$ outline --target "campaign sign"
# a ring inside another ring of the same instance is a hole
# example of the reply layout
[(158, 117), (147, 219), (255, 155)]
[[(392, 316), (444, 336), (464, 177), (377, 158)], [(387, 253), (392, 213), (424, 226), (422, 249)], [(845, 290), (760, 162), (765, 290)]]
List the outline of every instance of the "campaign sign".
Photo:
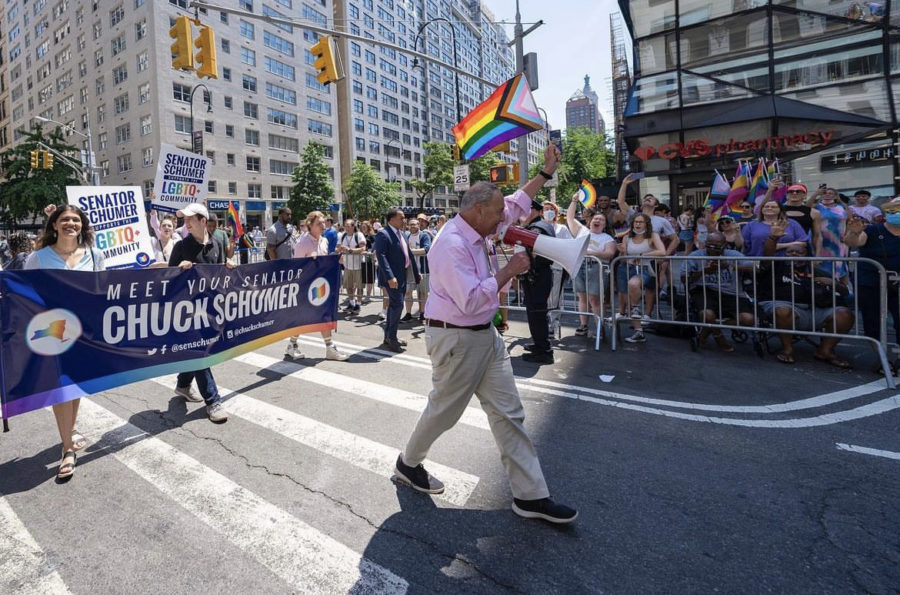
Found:
[(145, 213), (144, 203), (140, 187), (128, 186), (66, 186), (67, 202), (82, 209), (90, 222), (94, 233), (94, 247), (103, 254), (107, 269), (131, 268), (144, 268), (155, 262), (153, 250)]
[(152, 202), (153, 207), (163, 212), (175, 212), (192, 203), (204, 203), (207, 193), (210, 165), (210, 160), (204, 156), (179, 149), (161, 142)]
[(3, 330), (0, 346), (2, 379), (0, 403), (4, 419), (12, 416), (149, 378), (206, 368), (290, 336), (336, 328), (340, 271), (337, 254), (310, 259), (282, 259), (230, 268), (219, 265), (197, 265), (185, 271), (177, 267), (97, 272), (54, 270), (0, 271), (0, 320)]

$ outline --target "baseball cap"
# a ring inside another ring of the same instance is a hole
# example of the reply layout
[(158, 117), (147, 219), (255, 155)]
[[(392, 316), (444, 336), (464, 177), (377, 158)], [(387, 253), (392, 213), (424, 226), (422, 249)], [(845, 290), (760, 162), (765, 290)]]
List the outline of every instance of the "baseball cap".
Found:
[(205, 219), (209, 219), (209, 213), (204, 205), (197, 203), (193, 203), (176, 212), (178, 217), (184, 217), (197, 215)]
[(798, 190), (803, 192), (807, 194), (808, 190), (806, 186), (802, 184), (792, 184), (787, 188), (787, 192), (795, 191)]

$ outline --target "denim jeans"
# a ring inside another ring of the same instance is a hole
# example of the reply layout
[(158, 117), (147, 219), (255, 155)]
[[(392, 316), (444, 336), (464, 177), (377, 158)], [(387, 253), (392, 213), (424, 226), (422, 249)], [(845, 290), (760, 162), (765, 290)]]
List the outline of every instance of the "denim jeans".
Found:
[(211, 405), (222, 401), (221, 397), (218, 392), (210, 367), (201, 370), (181, 373), (178, 374), (176, 383), (178, 387), (189, 387), (192, 380), (196, 379), (197, 385), (200, 393), (207, 405)]

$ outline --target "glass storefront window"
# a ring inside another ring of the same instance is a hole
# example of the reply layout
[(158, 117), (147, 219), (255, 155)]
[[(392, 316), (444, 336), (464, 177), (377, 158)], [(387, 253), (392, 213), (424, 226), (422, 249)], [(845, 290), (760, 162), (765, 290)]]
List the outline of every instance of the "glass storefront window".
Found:
[(871, 39), (873, 34), (880, 38), (882, 34), (881, 29), (875, 29), (870, 25), (862, 23), (854, 24), (842, 19), (835, 19), (825, 15), (810, 13), (792, 13), (782, 12), (776, 9), (773, 13), (773, 35), (775, 43), (782, 43), (796, 41), (804, 43), (835, 43), (828, 36), (840, 36), (841, 42), (845, 44), (845, 38), (855, 38), (861, 35)]
[(743, 15), (714, 21), (681, 30), (681, 67), (685, 69), (694, 69), (698, 66), (715, 63), (724, 59), (734, 59), (750, 53), (756, 53), (765, 48), (768, 40), (768, 22), (765, 10)]
[(822, 87), (791, 93), (781, 94), (783, 97), (821, 106), (851, 114), (868, 117), (884, 121), (890, 121), (891, 117), (890, 109), (885, 82), (882, 78), (848, 85), (846, 84), (828, 87)]
[(725, 82), (746, 87), (759, 92), (768, 92), (770, 88), (769, 75), (769, 58), (768, 53), (755, 54), (757, 55), (724, 61), (719, 61), (709, 64), (695, 66), (689, 69), (692, 74), (698, 74), (721, 80)]
[(894, 38), (890, 45), (890, 73), (895, 73), (900, 72), (900, 38)]
[[(879, 30), (867, 33), (780, 50), (775, 51), (775, 91), (782, 91), (827, 84), (836, 81), (847, 81), (875, 76), (883, 73), (883, 53)], [(871, 44), (860, 47), (851, 47), (857, 43), (871, 38)]]
[(787, 7), (857, 20), (869, 23), (882, 23), (885, 12), (885, 1), (878, 2), (856, 1), (812, 0), (773, 0), (773, 5)]
[(702, 103), (710, 103), (735, 99), (740, 99), (757, 96), (754, 92), (736, 86), (686, 73), (682, 73), (682, 101), (684, 107)]
[(638, 54), (640, 71), (645, 75), (653, 74), (675, 69), (677, 67), (675, 47), (675, 34), (666, 34), (644, 39), (638, 42)]
[(674, 108), (678, 107), (678, 95), (677, 74), (673, 72), (638, 78), (634, 84), (633, 92), (626, 109), (626, 116)]
[(637, 0), (629, 2), (631, 19), (634, 29), (634, 34), (636, 39), (675, 28), (676, 22), (675, 0)]

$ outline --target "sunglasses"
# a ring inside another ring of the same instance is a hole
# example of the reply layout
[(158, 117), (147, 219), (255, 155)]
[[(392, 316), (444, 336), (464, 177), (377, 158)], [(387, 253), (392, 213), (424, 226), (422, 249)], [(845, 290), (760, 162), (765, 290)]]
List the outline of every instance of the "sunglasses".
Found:
[(787, 192), (790, 193), (804, 193), (804, 191), (802, 190), (791, 190)]
[(751, 208), (751, 205), (747, 204), (740, 205), (742, 209), (746, 209)]

